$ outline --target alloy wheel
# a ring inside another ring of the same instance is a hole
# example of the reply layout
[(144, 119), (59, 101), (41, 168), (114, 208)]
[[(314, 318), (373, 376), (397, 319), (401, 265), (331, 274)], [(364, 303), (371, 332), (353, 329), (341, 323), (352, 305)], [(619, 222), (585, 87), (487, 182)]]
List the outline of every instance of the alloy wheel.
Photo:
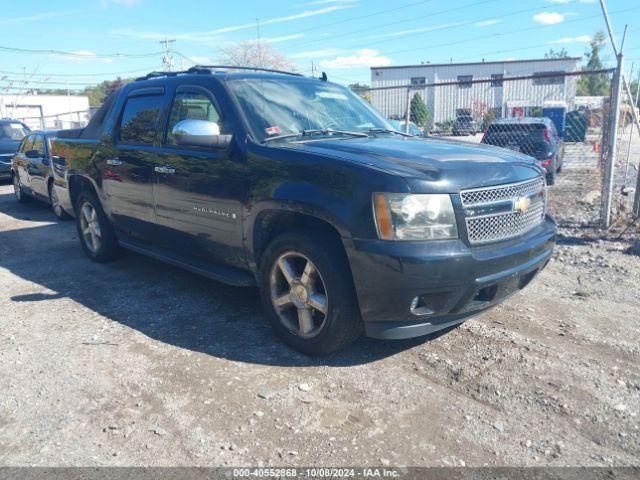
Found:
[(290, 251), (281, 255), (273, 265), (270, 276), (270, 293), (273, 306), (282, 324), (292, 333), (302, 338), (308, 339), (317, 336), (324, 326), (326, 322), (329, 303), (325, 285), (320, 273), (311, 260), (301, 253)]
[(56, 216), (61, 217), (64, 213), (54, 186), (52, 184), (50, 191), (50, 200), (52, 208)]
[(17, 174), (16, 173), (13, 177), (13, 184), (15, 195), (17, 199), (17, 200), (21, 200), (22, 196), (22, 192), (19, 178)]
[(79, 221), (80, 221), (81, 232), (87, 247), (94, 255), (98, 252), (102, 243), (102, 237), (97, 212), (91, 203), (85, 202), (81, 208)]

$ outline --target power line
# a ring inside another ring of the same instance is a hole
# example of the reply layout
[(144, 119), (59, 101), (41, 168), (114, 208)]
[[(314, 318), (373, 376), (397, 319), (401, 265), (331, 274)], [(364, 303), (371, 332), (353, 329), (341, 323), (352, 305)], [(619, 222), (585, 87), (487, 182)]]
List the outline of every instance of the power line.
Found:
[[(506, 32), (490, 34), (452, 42), (448, 42), (439, 44), (432, 44), (428, 46), (397, 50), (388, 51), (384, 52), (388, 55), (391, 54), (404, 53), (413, 51), (430, 49), (462, 44), (479, 40), (507, 35), (540, 29), (541, 28), (550, 27), (556, 25), (537, 25), (537, 26), (521, 29), (514, 30)], [(570, 23), (582, 21), (598, 17), (599, 19), (600, 15), (593, 15), (591, 16), (580, 17), (569, 20), (563, 23)], [(623, 13), (640, 9), (640, 7), (631, 7), (633, 8), (624, 9), (613, 12), (611, 12), (612, 14)], [(548, 43), (544, 45), (549, 45)], [(476, 54), (475, 56), (480, 56)]]
[[(471, 7), (493, 2), (501, 0), (486, 0), (478, 2), (474, 2), (457, 7), (433, 12), (430, 12), (429, 14), (417, 16), (388, 23), (373, 26), (337, 35), (331, 35), (331, 40), (361, 33), (372, 30), (379, 30), (379, 29), (404, 23), (410, 22), (424, 18), (431, 18), (435, 16)], [(309, 41), (295, 44), (297, 47), (325, 41), (325, 39), (314, 39)], [(525, 10), (525, 11), (530, 11), (550, 8), (546, 6), (540, 6), (535, 8)], [(459, 24), (453, 26), (456, 27), (461, 25)], [(370, 41), (367, 45), (371, 45)], [(492, 19), (497, 17), (493, 16)], [(476, 21), (469, 23), (475, 23)]]
[(122, 57), (127, 58), (143, 58), (161, 55), (164, 52), (158, 52), (142, 54), (109, 53), (107, 54), (98, 54), (91, 52), (72, 52), (56, 50), (34, 49), (26, 49), (14, 47), (0, 46), (0, 51), (10, 52), (10, 53), (33, 54), (45, 54), (67, 56), (77, 58), (118, 58)]
[[(152, 71), (157, 69), (159, 67), (153, 66), (151, 67), (133, 70), (115, 72), (93, 73), (76, 73), (72, 74), (66, 73), (35, 73), (31, 76), (44, 77), (111, 77), (117, 75), (122, 75), (139, 73)], [(0, 70), (0, 74), (13, 75), (23, 75), (23, 72), (7, 71)]]

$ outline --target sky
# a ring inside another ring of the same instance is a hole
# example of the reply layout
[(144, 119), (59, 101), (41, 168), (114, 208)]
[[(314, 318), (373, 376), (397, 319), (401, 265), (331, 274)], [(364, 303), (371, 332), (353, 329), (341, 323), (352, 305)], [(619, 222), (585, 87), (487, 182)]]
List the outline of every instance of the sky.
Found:
[[(176, 39), (173, 48), (176, 67), (217, 63), (219, 49), (243, 41), (255, 41), (258, 37), (272, 48), (286, 56), (300, 73), (311, 74), (312, 61), (318, 72), (325, 71), (331, 80), (341, 83), (370, 83), (370, 66), (396, 65), (541, 58), (550, 49), (566, 49), (571, 56), (583, 56), (596, 30), (606, 31), (598, 0), (244, 0), (226, 1), (204, 0), (19, 0), (3, 1), (0, 19), (0, 93), (14, 93), (25, 85), (19, 82), (26, 78), (32, 87), (76, 89), (120, 76), (130, 77), (163, 68), (161, 39)], [(626, 23), (629, 27), (624, 47), (627, 75), (635, 62), (634, 79), (640, 68), (640, 0), (607, 0), (607, 7), (619, 44)], [(610, 65), (616, 61), (608, 42), (603, 59)]]

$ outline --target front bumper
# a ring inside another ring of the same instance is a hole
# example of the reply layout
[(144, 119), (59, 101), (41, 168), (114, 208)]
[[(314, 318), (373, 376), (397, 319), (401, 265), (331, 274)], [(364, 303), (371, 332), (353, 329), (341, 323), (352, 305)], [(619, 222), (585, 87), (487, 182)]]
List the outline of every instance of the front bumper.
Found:
[(546, 265), (551, 255), (555, 241), (556, 225), (549, 215), (542, 224), (522, 237), (485, 246), (470, 247), (460, 240), (423, 242), (388, 242), (376, 240), (354, 240), (346, 245), (366, 334), (374, 338), (397, 339), (425, 335), (451, 326), (494, 306), (526, 286)]

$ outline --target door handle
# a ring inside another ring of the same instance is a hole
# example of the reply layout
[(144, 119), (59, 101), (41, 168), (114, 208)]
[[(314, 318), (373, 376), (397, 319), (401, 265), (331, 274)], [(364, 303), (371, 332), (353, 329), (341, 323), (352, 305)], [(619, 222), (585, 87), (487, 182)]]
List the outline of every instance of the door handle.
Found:
[(123, 163), (121, 160), (116, 158), (111, 158), (113, 159), (107, 159), (106, 162), (109, 165), (115, 166), (122, 165)]
[(167, 166), (155, 166), (154, 168), (155, 172), (160, 173), (167, 174), (171, 174), (175, 173), (175, 169), (173, 167)]

